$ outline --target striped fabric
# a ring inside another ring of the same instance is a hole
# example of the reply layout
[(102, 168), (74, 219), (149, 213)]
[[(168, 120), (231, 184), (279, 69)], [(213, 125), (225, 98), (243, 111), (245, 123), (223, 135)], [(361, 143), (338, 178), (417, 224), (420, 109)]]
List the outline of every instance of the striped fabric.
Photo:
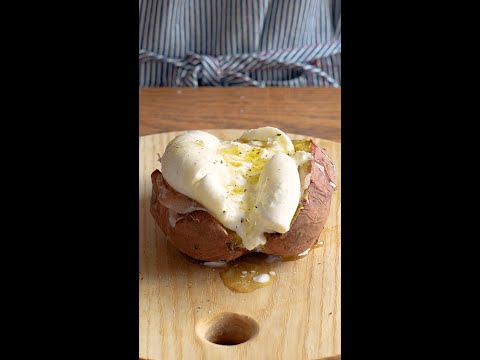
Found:
[(140, 87), (174, 86), (340, 86), (341, 76), (341, 0), (139, 0), (140, 46), (139, 57)]

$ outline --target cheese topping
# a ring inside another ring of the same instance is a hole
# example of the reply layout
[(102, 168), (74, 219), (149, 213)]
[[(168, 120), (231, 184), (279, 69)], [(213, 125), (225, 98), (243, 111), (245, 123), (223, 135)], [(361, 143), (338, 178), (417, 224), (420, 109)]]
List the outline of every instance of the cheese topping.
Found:
[(292, 142), (286, 134), (274, 127), (264, 127), (247, 131), (236, 141), (222, 141), (207, 132), (199, 131), (189, 131), (178, 136), (169, 143), (161, 160), (163, 177), (175, 190), (197, 201), (205, 208), (226, 228), (236, 232), (240, 237), (245, 248), (252, 250), (266, 244), (265, 233), (284, 233), (288, 231), (293, 217), (297, 209), (304, 188), (299, 173), (299, 167), (311, 159), (311, 154), (304, 151), (296, 151)]

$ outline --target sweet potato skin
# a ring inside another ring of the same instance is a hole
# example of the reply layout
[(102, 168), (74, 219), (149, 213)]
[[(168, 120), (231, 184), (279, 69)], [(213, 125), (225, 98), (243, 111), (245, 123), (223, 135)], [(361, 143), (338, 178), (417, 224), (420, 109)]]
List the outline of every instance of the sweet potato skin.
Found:
[(194, 259), (208, 261), (230, 261), (243, 255), (249, 251), (236, 245), (237, 241), (231, 233), (227, 231), (217, 220), (206, 211), (202, 210), (188, 211), (192, 209), (202, 209), (200, 204), (175, 190), (165, 181), (160, 171), (156, 169), (152, 174), (152, 193), (150, 211), (167, 238), (178, 250)]
[[(178, 192), (167, 183), (158, 169), (151, 174), (152, 186), (150, 212), (168, 240), (181, 252), (195, 259), (205, 261), (231, 261), (249, 252), (247, 249), (243, 248), (232, 232), (227, 230), (197, 202)], [(289, 231), (283, 234), (266, 234), (267, 242), (261, 251), (268, 254), (286, 256), (296, 255), (310, 248), (316, 243), (329, 215), (331, 199), (335, 186), (334, 166), (324, 150), (309, 142), (312, 155), (308, 196), (302, 200), (302, 208), (293, 223)]]

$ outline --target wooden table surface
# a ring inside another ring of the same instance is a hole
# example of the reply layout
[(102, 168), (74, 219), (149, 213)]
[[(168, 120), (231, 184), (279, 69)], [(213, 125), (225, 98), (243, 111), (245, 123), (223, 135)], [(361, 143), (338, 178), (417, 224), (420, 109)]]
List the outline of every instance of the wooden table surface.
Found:
[(201, 129), (249, 129), (268, 125), (276, 127), (286, 132), (321, 138), (341, 142), (341, 98), (340, 89), (334, 88), (252, 88), (234, 87), (222, 88), (204, 87), (202, 88), (147, 88), (139, 90), (139, 98), (140, 136), (162, 132)]

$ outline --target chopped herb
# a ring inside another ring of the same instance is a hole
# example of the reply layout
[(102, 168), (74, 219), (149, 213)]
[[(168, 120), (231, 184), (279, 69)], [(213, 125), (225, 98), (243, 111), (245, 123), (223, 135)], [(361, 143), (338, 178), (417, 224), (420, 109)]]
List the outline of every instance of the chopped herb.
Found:
[(248, 189), (244, 189), (244, 192), (248, 191), (246, 190)]

